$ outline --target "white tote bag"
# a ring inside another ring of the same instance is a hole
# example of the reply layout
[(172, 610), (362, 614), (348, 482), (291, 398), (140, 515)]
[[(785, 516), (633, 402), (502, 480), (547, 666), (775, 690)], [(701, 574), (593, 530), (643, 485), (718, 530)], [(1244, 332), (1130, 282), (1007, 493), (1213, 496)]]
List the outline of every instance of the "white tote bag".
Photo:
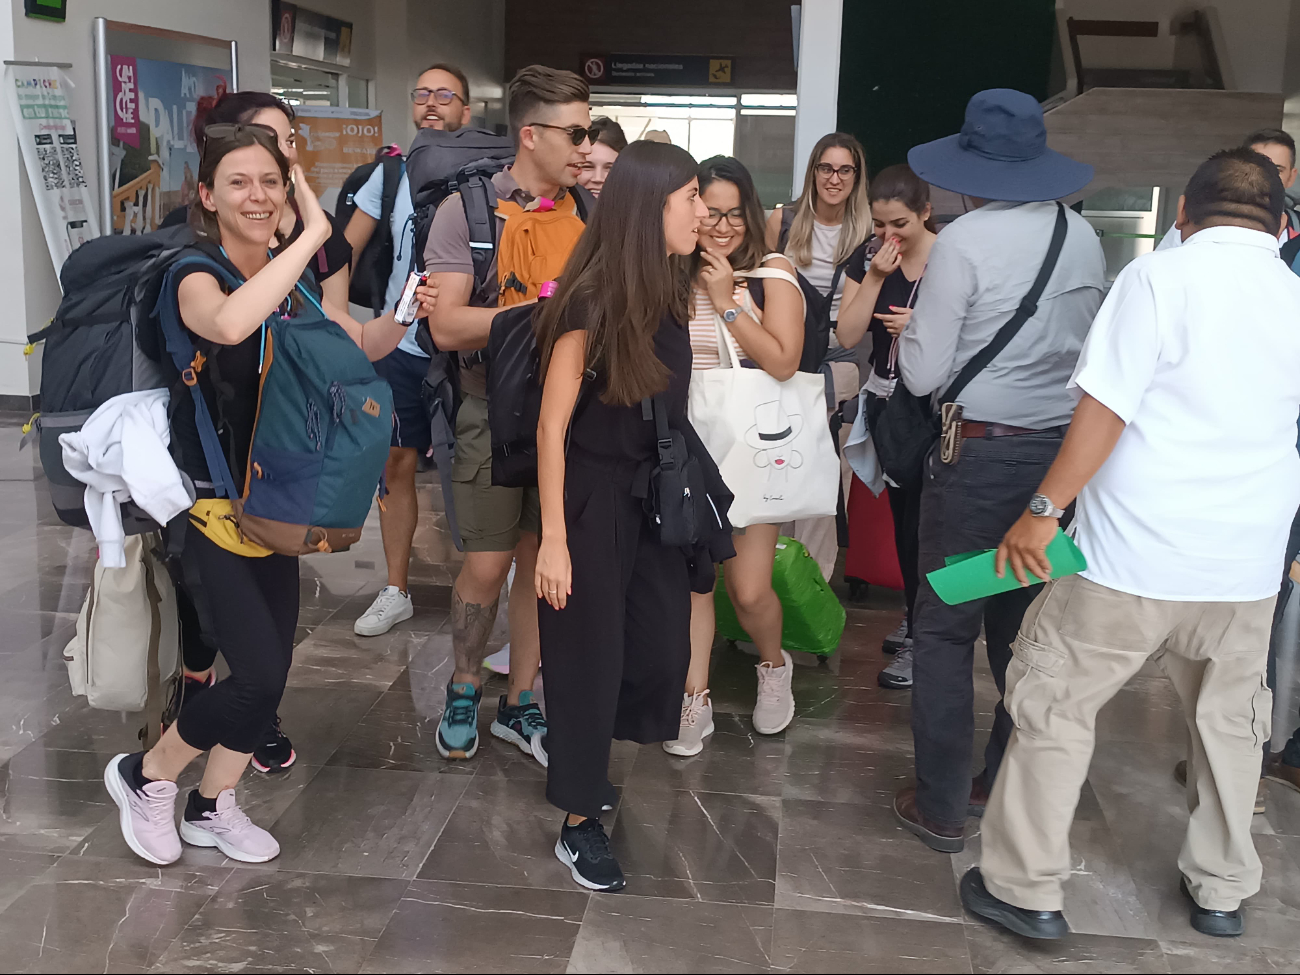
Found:
[(173, 585), (166, 569), (150, 551), (154, 536), (130, 535), (124, 540), (125, 568), (107, 568), (97, 561), (91, 585), (77, 621), (75, 635), (64, 650), (72, 692), (76, 696), (84, 695), (91, 708), (135, 712), (146, 709), (152, 689), (164, 687), (180, 672), (177, 610)]
[[(798, 373), (782, 383), (760, 369), (743, 367), (722, 317), (715, 313), (721, 368), (692, 371), (687, 414), (735, 497), (728, 515), (735, 527), (777, 523), (836, 515), (840, 470), (826, 417), (825, 379), (819, 374)], [(777, 278), (798, 285), (789, 273), (772, 267), (737, 273), (737, 277)]]

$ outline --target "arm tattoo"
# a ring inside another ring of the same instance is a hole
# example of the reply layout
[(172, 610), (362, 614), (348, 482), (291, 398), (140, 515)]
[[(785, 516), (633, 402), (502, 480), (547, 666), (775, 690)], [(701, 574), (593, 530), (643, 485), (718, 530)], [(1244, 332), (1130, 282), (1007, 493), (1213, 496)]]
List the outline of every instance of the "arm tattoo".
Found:
[(456, 672), (462, 673), (477, 673), (482, 666), (486, 653), (486, 646), (497, 616), (499, 598), (488, 605), (464, 602), (459, 593), (453, 587), (452, 614), (452, 638)]

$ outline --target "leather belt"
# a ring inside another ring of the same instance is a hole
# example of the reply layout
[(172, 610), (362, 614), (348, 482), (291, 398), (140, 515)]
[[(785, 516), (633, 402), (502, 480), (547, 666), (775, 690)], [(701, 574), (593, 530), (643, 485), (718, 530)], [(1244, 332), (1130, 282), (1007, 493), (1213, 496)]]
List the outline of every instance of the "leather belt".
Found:
[(1059, 427), (1040, 429), (1026, 428), (999, 423), (963, 420), (961, 430), (963, 439), (980, 439), (1031, 434), (1057, 431)]

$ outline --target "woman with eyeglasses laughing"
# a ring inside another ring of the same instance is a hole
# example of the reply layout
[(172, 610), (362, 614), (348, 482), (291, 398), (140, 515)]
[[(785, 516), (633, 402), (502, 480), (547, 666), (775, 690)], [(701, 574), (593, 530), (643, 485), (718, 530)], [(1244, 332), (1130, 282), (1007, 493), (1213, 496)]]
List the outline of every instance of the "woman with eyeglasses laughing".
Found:
[[(804, 337), (803, 304), (789, 260), (764, 247), (762, 207), (750, 173), (736, 158), (716, 155), (699, 166), (700, 199), (708, 209), (699, 231), (699, 247), (694, 259), (694, 291), (689, 325), (693, 370), (719, 368), (730, 359), (720, 344), (718, 317), (725, 325), (725, 340), (731, 344), (744, 364), (762, 369), (780, 381), (792, 377), (798, 367)], [(792, 660), (781, 647), (782, 607), (770, 583), (779, 529), (774, 525), (752, 525), (733, 534), (736, 555), (725, 563), (725, 585), (738, 616), (760, 653), (753, 724), (759, 734), (776, 734), (785, 728), (793, 717), (794, 704), (791, 687)], [(715, 624), (713, 593), (691, 594), (691, 661), (683, 698), (678, 738), (662, 745), (671, 755), (698, 755), (713, 727), (708, 681)], [(761, 292), (734, 275), (760, 267), (784, 271), (790, 280), (766, 278)]]

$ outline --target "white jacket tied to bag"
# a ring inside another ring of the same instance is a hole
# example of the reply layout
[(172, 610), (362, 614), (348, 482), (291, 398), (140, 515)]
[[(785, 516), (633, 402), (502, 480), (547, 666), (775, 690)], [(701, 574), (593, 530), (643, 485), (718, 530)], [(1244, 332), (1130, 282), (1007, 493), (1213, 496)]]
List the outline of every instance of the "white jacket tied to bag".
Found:
[[(837, 514), (840, 467), (826, 418), (825, 380), (820, 374), (798, 373), (782, 383), (760, 369), (743, 368), (722, 317), (715, 313), (721, 368), (692, 371), (687, 414), (735, 497), (728, 516), (735, 528), (758, 524), (775, 524)], [(775, 268), (761, 268), (735, 276), (775, 278), (798, 286), (791, 274)]]
[(194, 500), (168, 450), (170, 435), (168, 416), (169, 392), (165, 389), (153, 389), (121, 394), (106, 401), (87, 419), (80, 430), (59, 436), (64, 463), (69, 474), (86, 484), (84, 508), (100, 549), (100, 559), (106, 568), (120, 568), (128, 565), (122, 550), (125, 538), (119, 504), (130, 499), (162, 526), (189, 507)]
[(151, 687), (165, 687), (177, 674), (180, 667), (178, 625), (174, 588), (167, 571), (152, 553), (157, 535), (133, 535), (126, 538), (123, 550), (126, 566), (118, 568), (106, 567), (102, 560), (95, 565), (93, 581), (77, 621), (76, 634), (63, 651), (73, 695), (86, 696), (88, 705), (101, 710), (144, 711)]

